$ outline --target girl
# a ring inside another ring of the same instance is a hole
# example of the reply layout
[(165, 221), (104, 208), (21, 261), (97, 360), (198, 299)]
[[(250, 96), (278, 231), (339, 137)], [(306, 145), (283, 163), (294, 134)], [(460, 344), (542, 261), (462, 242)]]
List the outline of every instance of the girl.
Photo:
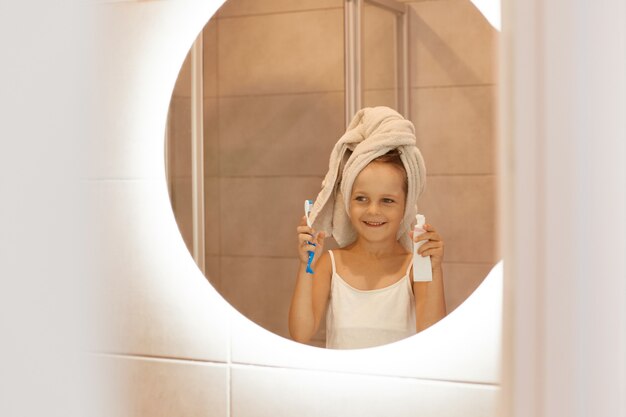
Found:
[[(356, 176), (350, 194), (348, 216), (352, 227), (356, 232), (356, 240), (338, 250), (323, 252), (326, 235), (307, 226), (305, 217), (297, 228), (300, 264), (289, 314), (289, 330), (293, 339), (306, 344), (318, 330), (322, 317), (326, 316), (327, 339), (326, 348), (362, 348), (389, 343), (405, 338), (430, 326), (445, 316), (446, 311), (444, 298), (442, 264), (444, 245), (435, 228), (430, 225), (424, 227), (426, 232), (418, 236), (408, 233), (413, 242), (426, 241), (419, 249), (419, 255), (431, 257), (433, 278), (431, 282), (412, 282), (412, 253), (398, 241), (399, 231), (404, 218), (409, 183), (406, 169), (398, 150), (394, 149), (368, 163)], [(313, 274), (306, 273), (308, 251), (314, 251)]]

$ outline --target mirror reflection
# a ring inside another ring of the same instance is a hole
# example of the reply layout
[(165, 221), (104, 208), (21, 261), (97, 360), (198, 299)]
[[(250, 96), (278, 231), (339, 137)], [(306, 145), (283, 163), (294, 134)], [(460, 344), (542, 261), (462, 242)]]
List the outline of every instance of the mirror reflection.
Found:
[[(468, 297), (499, 258), (496, 236), (496, 183), (494, 139), (496, 82), (494, 67), (497, 33), (469, 1), (396, 2), (406, 8), (407, 40), (405, 56), (397, 11), (364, 0), (360, 15), (360, 82), (357, 87), (345, 69), (351, 58), (346, 52), (350, 38), (346, 33), (346, 5), (340, 0), (290, 1), (262, 1), (228, 0), (207, 25), (183, 65), (171, 100), (166, 137), (166, 169), (172, 207), (185, 242), (212, 285), (240, 312), (268, 330), (289, 339), (288, 316), (299, 263), (296, 227), (301, 220), (304, 200), (316, 197), (328, 168), (330, 151), (345, 131), (347, 122), (360, 107), (387, 106), (398, 110), (415, 125), (417, 144), (427, 164), (427, 187), (418, 202), (419, 209), (445, 240), (444, 276), (445, 302), (449, 313)], [(327, 343), (324, 321), (308, 343), (322, 347)], [(338, 249), (338, 244), (328, 237), (324, 249)]]

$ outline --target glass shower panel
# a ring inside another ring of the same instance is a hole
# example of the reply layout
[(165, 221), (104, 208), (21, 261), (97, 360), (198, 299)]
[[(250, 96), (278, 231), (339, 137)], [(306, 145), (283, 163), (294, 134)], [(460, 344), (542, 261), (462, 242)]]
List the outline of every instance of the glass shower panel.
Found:
[(362, 10), (361, 35), (362, 77), (362, 107), (386, 106), (396, 109), (400, 106), (398, 94), (399, 89), (398, 78), (398, 48), (399, 44), (398, 35), (398, 18), (396, 13), (377, 4), (364, 1)]

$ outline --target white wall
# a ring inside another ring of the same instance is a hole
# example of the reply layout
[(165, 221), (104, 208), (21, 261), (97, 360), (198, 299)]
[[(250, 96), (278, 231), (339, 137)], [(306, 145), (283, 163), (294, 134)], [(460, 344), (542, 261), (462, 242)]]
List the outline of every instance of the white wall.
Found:
[(86, 86), (83, 36), (86, 32), (79, 10), (54, 2), (3, 1), (0, 5), (0, 185), (0, 416), (26, 416), (45, 415), (57, 417), (80, 414), (79, 403), (67, 398), (86, 397), (86, 391), (81, 391), (78, 371), (82, 365), (76, 353), (82, 328), (80, 319), (87, 317), (79, 300), (81, 264), (85, 254), (79, 232), (83, 208), (78, 197), (78, 178), (82, 155), (76, 139), (86, 134), (85, 100), (77, 93)]

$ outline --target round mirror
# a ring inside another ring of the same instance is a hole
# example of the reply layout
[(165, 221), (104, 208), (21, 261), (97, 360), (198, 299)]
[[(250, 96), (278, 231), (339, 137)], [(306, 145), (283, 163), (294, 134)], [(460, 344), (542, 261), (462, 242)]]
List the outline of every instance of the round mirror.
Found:
[[(173, 210), (185, 243), (212, 285), (241, 313), (275, 334), (289, 338), (288, 313), (299, 267), (296, 228), (303, 214), (303, 200), (316, 198), (328, 168), (330, 153), (357, 107), (389, 106), (398, 110), (415, 124), (418, 147), (424, 157), (427, 171), (426, 190), (418, 202), (419, 209), (438, 230), (446, 244), (443, 268), (447, 312), (454, 310), (472, 293), (498, 260), (495, 140), (497, 83), (495, 57), (498, 33), (469, 1), (404, 2), (393, 0), (365, 0), (357, 3), (340, 0), (229, 0), (206, 25), (182, 66), (171, 100), (166, 136), (165, 165)], [(324, 323), (310, 344), (325, 346)], [(326, 249), (337, 247), (327, 238)]]

